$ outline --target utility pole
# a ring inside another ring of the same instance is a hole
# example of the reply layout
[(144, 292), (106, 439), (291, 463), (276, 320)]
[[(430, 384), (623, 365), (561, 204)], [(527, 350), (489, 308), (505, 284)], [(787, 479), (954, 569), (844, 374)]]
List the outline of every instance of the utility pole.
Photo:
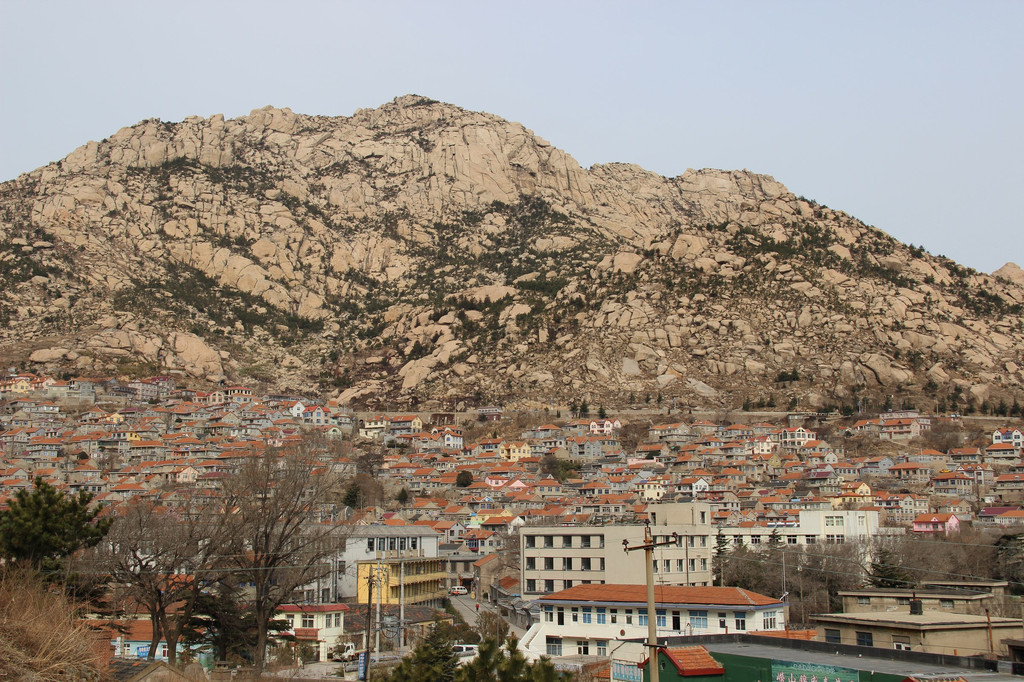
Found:
[(623, 540), (623, 551), (627, 552), (643, 549), (645, 553), (648, 624), (648, 639), (650, 678), (650, 682), (660, 682), (657, 655), (659, 648), (657, 637), (657, 615), (655, 605), (653, 571), (653, 551), (655, 547), (674, 544), (678, 544), (679, 540), (677, 533), (673, 532), (671, 540), (654, 542), (650, 528), (650, 518), (647, 519), (644, 531), (644, 543), (639, 545), (630, 546), (628, 540)]

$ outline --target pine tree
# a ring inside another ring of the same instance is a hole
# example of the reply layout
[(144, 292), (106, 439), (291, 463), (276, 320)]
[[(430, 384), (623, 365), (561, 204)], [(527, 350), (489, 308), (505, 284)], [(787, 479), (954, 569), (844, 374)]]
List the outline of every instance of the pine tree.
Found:
[(713, 570), (718, 582), (719, 586), (725, 586), (725, 571), (729, 546), (728, 538), (719, 530), (716, 536), (715, 546), (713, 552)]
[(453, 650), (453, 641), (446, 635), (444, 630), (435, 623), (428, 631), (424, 638), (409, 655), (405, 657), (386, 679), (390, 682), (419, 682), (426, 680), (433, 682), (452, 682), (455, 678), (459, 659)]
[(888, 549), (880, 548), (875, 553), (875, 557), (871, 564), (871, 569), (867, 582), (874, 587), (887, 588), (906, 588), (915, 586), (916, 582), (910, 574), (899, 565), (899, 558), (896, 553)]
[(37, 569), (50, 570), (56, 569), (64, 558), (79, 549), (96, 546), (110, 528), (110, 520), (95, 520), (100, 508), (89, 508), (93, 496), (81, 490), (77, 496), (67, 495), (40, 479), (36, 479), (33, 491), (19, 490), (6, 511), (0, 511), (0, 556), (18, 563), (23, 563)]

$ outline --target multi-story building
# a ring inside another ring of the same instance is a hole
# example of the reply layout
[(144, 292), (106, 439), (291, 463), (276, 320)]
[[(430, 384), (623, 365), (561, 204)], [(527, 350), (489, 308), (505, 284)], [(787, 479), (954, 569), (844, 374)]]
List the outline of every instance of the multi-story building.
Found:
[[(648, 636), (649, 618), (645, 584), (608, 584), (604, 585), (580, 585), (548, 595), (537, 601), (539, 621), (533, 623), (520, 642), (520, 648), (532, 654), (555, 657), (576, 655), (605, 657), (613, 654), (616, 660), (639, 662), (644, 654), (643, 640)], [(741, 633), (753, 631), (780, 631), (786, 629), (787, 603), (737, 587), (693, 587), (657, 585), (654, 597), (657, 634), (659, 638), (678, 636)]]
[(404, 599), (405, 604), (416, 604), (438, 602), (444, 597), (445, 562), (439, 555), (439, 541), (442, 536), (431, 528), (420, 526), (392, 526), (375, 524), (355, 527), (350, 536), (346, 539), (344, 549), (331, 559), (332, 571), (320, 580), (305, 587), (305, 601), (311, 603), (329, 603), (343, 601), (354, 601), (365, 604), (369, 597), (370, 581), (374, 582), (372, 599), (376, 603), (380, 584), (381, 604), (397, 604)]
[(801, 510), (798, 514), (798, 521), (794, 524), (790, 523), (733, 528), (726, 527), (716, 530), (732, 544), (741, 543), (755, 547), (770, 542), (773, 535), (778, 536), (785, 545), (840, 544), (868, 540), (879, 531), (879, 512), (874, 510), (827, 510)]
[[(579, 585), (642, 582), (645, 572), (643, 552), (624, 552), (622, 544), (636, 545), (644, 540), (644, 525), (606, 525), (602, 526), (523, 526), (520, 530), (520, 560), (522, 597), (529, 599)], [(668, 541), (676, 534), (678, 542), (658, 547), (654, 554), (656, 576), (660, 584), (708, 586), (712, 583), (711, 556), (714, 532), (710, 523), (710, 506), (705, 503), (674, 503), (648, 506), (652, 535), (656, 541)]]
[(302, 604), (284, 604), (278, 607), (277, 617), (284, 620), (288, 627), (284, 633), (294, 638), (297, 643), (309, 645), (313, 650), (316, 661), (329, 661), (331, 649), (341, 643), (344, 632), (344, 616), (349, 607), (343, 604), (322, 604), (318, 605)]

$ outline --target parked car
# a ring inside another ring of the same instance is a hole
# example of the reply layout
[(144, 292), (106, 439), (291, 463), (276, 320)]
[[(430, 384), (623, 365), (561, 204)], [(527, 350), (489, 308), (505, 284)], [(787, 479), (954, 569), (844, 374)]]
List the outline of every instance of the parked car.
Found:
[(463, 586), (454, 586), (449, 589), (449, 595), (464, 595), (468, 594), (467, 588)]
[(453, 652), (459, 656), (476, 656), (478, 652), (478, 645), (472, 644), (453, 644)]

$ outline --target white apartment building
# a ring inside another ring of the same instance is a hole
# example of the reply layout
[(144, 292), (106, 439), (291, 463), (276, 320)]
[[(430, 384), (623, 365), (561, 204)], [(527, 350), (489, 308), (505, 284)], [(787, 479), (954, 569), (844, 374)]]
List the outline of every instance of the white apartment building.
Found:
[(777, 532), (783, 544), (790, 545), (841, 544), (868, 540), (879, 532), (879, 512), (872, 510), (830, 510), (803, 510), (799, 512), (799, 520), (794, 524), (782, 524), (767, 526), (723, 527), (715, 531), (727, 539), (730, 545), (740, 543), (755, 547), (768, 544), (773, 533)]
[[(642, 641), (648, 636), (649, 616), (646, 598), (646, 586), (642, 584), (606, 584), (602, 585), (580, 585), (548, 595), (537, 601), (540, 619), (531, 626), (520, 643), (520, 648), (535, 656), (611, 656), (617, 662), (638, 663), (647, 656)], [(743, 632), (786, 630), (787, 602), (736, 587), (693, 587), (657, 585), (655, 589), (655, 615), (658, 638)]]
[[(632, 546), (642, 544), (644, 537), (644, 525), (632, 525), (584, 526), (524, 526), (520, 528), (521, 598), (528, 600), (578, 585), (643, 583), (645, 574), (644, 551), (624, 552), (623, 541)], [(710, 506), (706, 503), (651, 504), (647, 509), (652, 517), (651, 532), (655, 542), (673, 542), (654, 550), (655, 577), (661, 584), (702, 586), (713, 584), (711, 558), (714, 542), (714, 530), (710, 523)]]
[[(330, 573), (323, 578), (304, 587), (304, 601), (308, 603), (332, 603), (348, 600), (366, 601), (367, 577), (372, 567), (379, 562), (388, 569), (389, 580), (397, 585), (399, 580), (404, 584), (407, 603), (414, 603), (425, 599), (440, 598), (444, 594), (436, 576), (442, 571), (439, 547), (442, 536), (432, 529), (421, 526), (391, 526), (378, 524), (354, 527), (350, 536), (346, 538), (343, 549), (329, 560), (332, 564)], [(426, 590), (427, 583), (433, 584), (436, 590)], [(415, 586), (422, 582), (424, 589), (418, 590)], [(422, 594), (420, 599), (413, 596), (414, 592)], [(402, 591), (398, 585), (393, 591)]]

